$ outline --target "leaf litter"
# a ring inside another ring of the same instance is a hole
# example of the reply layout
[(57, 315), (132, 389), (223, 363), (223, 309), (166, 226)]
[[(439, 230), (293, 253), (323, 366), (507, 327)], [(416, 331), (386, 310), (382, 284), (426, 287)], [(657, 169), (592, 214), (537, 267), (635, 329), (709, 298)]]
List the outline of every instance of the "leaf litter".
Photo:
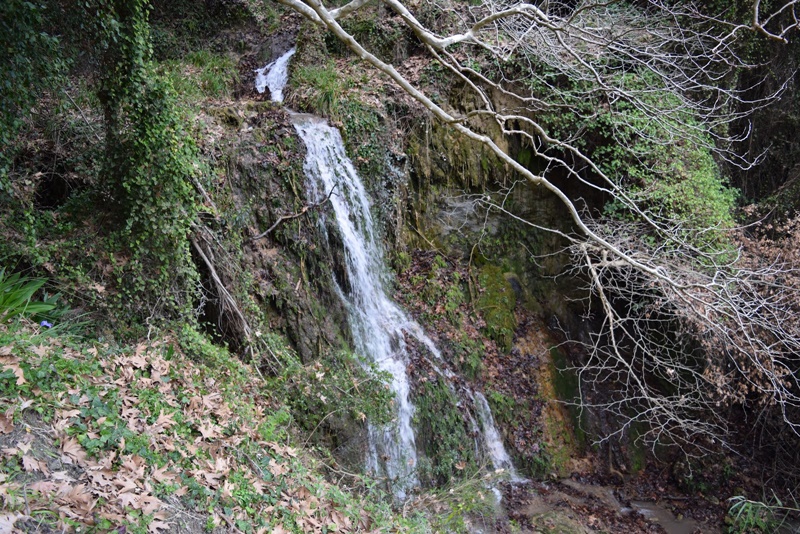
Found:
[[(124, 532), (127, 525), (145, 525), (148, 532), (174, 531), (182, 514), (207, 515), (207, 526), (227, 525), (231, 531), (276, 532), (368, 532), (375, 522), (362, 508), (353, 510), (332, 497), (332, 486), (319, 477), (310, 477), (298, 450), (286, 444), (262, 439), (257, 428), (271, 407), (254, 372), (235, 376), (251, 377), (232, 394), (229, 380), (208, 377), (205, 368), (178, 352), (172, 339), (137, 344), (133, 353), (115, 353), (105, 345), (77, 350), (54, 339), (31, 347), (22, 343), (0, 346), (0, 366), (19, 391), (18, 399), (0, 397), (0, 458), (18, 469), (0, 473), (0, 500), (5, 511), (0, 517), (0, 533), (30, 531), (31, 512), (50, 514), (54, 528), (75, 532), (83, 527)], [(71, 363), (87, 365), (101, 372), (61, 376), (64, 388), (35, 385), (34, 370), (61, 366), (67, 368)], [(145, 440), (145, 452), (132, 453), (131, 439)], [(237, 397), (251, 399), (249, 403), (235, 402)], [(252, 495), (246, 500), (240, 497), (249, 491)]]

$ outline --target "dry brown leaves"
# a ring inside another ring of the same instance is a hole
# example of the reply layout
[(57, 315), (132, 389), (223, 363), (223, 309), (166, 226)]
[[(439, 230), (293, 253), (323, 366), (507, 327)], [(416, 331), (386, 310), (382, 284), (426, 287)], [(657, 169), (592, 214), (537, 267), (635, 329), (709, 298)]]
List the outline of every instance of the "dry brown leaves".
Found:
[[(141, 514), (154, 517), (148, 526), (150, 533), (168, 529), (174, 511), (155, 495), (153, 483), (169, 484), (178, 489), (171, 494), (179, 498), (189, 492), (183, 482), (191, 478), (229, 501), (232, 518), (218, 512), (211, 514), (214, 523), (232, 526), (234, 519), (251, 523), (258, 517), (283, 517), (288, 510), (304, 532), (338, 531), (345, 532), (369, 530), (370, 520), (364, 513), (356, 524), (324, 496), (326, 484), (315, 484), (315, 493), (307, 489), (292, 465), (299, 452), (284, 444), (262, 441), (256, 431), (267, 402), (257, 403), (251, 418), (242, 417), (233, 410), (220, 387), (222, 380), (203, 378), (203, 373), (194, 363), (177, 353), (170, 361), (163, 357), (163, 343), (138, 344), (132, 354), (122, 354), (102, 360), (103, 375), (83, 377), (105, 393), (113, 389), (121, 402), (120, 416), (131, 431), (148, 437), (150, 448), (166, 459), (175, 450), (185, 459), (179, 464), (170, 460), (165, 466), (151, 465), (141, 456), (125, 453), (125, 440), (98, 458), (91, 457), (77, 439), (67, 432), (79, 422), (88, 428), (87, 437), (95, 440), (106, 417), (92, 419), (82, 415), (90, 404), (89, 396), (77, 385), (49, 400), (40, 396), (10, 407), (0, 415), (0, 436), (14, 432), (14, 415), (17, 408), (55, 401), (57, 408), (49, 429), (45, 429), (50, 445), (50, 451), (37, 450), (30, 434), (0, 451), (1, 458), (18, 460), (26, 474), (25, 481), (12, 481), (0, 472), (0, 499), (6, 509), (48, 509), (64, 520), (93, 525), (104, 519), (119, 527), (126, 521), (137, 523)], [(233, 499), (236, 488), (230, 477), (235, 472), (243, 476), (259, 494), (283, 487), (279, 503), (247, 512), (236, 505)], [(238, 446), (247, 438), (258, 443), (269, 458), (265, 473), (248, 457), (239, 452)], [(0, 366), (13, 370), (18, 380), (24, 380), (18, 357), (5, 347), (0, 350)], [(158, 413), (150, 413), (139, 392), (156, 390), (166, 407)], [(0, 532), (13, 531), (14, 523), (28, 516), (18, 513), (0, 514)], [(254, 384), (236, 384), (242, 389), (237, 393), (250, 399), (256, 396)], [(42, 345), (32, 349), (37, 357), (44, 358), (55, 347)], [(194, 438), (187, 439), (175, 431), (181, 425), (195, 430)], [(87, 358), (84, 354), (62, 347), (63, 358)], [(279, 524), (257, 532), (281, 532), (283, 527)], [(98, 349), (90, 349), (88, 357), (98, 357)]]

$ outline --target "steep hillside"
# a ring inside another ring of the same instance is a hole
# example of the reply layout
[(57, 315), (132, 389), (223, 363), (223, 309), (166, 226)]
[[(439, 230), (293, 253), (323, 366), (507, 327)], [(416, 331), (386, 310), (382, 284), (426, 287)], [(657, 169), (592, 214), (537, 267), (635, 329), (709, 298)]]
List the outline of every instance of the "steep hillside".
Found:
[[(4, 503), (0, 532), (88, 531), (93, 532), (357, 532), (391, 530), (428, 531), (427, 523), (418, 513), (402, 517), (393, 513), (385, 496), (362, 477), (339, 471), (334, 460), (309, 447), (307, 432), (300, 431), (283, 399), (293, 377), (264, 378), (257, 369), (246, 365), (190, 331), (161, 333), (157, 338), (129, 345), (74, 336), (63, 323), (50, 329), (26, 321), (2, 327), (0, 334), (0, 412), (0, 443), (3, 459), (0, 469), (0, 495)], [(339, 484), (326, 481), (324, 474), (334, 475)]]

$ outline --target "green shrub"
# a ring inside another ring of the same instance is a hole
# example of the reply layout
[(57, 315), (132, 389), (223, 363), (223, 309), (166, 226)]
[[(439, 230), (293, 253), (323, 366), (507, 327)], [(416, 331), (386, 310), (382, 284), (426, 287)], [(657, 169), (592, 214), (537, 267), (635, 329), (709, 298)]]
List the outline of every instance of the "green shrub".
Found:
[(726, 521), (730, 526), (727, 532), (731, 534), (769, 533), (782, 531), (788, 515), (800, 512), (796, 507), (786, 506), (775, 496), (767, 502), (750, 500), (740, 495), (728, 499), (731, 504)]
[(339, 75), (333, 62), (329, 62), (324, 65), (303, 65), (294, 69), (292, 77), (293, 85), (301, 88), (304, 93), (303, 98), (308, 106), (308, 110), (327, 117), (337, 117), (340, 110), (340, 101), (346, 87), (345, 81)]
[[(663, 221), (669, 227), (678, 222), (684, 230), (682, 237), (692, 240), (698, 246), (717, 247), (726, 243), (726, 231), (734, 226), (733, 211), (737, 199), (735, 191), (728, 187), (712, 155), (713, 142), (701, 135), (702, 126), (690, 112), (681, 112), (678, 100), (666, 90), (659, 90), (659, 81), (646, 72), (622, 74), (618, 83), (637, 95), (650, 109), (650, 114), (663, 110), (662, 119), (657, 122), (623, 97), (610, 102), (604, 92), (598, 92), (586, 83), (566, 81), (554, 74), (530, 82), (533, 93), (549, 91), (551, 87), (544, 80), (562, 89), (567, 102), (556, 111), (545, 111), (536, 118), (552, 138), (569, 139), (580, 133), (572, 144), (594, 161), (601, 172), (653, 218)], [(605, 206), (605, 214), (615, 218), (636, 218), (628, 206), (617, 200)], [(524, 149), (518, 157), (530, 166), (540, 164)], [(683, 133), (681, 129), (697, 127), (697, 131)], [(557, 156), (559, 149), (554, 148), (550, 152)], [(697, 229), (713, 229), (699, 234)], [(591, 180), (601, 179), (595, 175)]]
[(130, 319), (149, 317), (156, 319), (179, 316), (190, 316), (192, 304), (197, 297), (198, 276), (191, 259), (188, 235), (196, 216), (198, 207), (192, 182), (199, 173), (200, 165), (197, 148), (178, 107), (171, 82), (156, 72), (150, 41), (147, 0), (95, 0), (97, 15), (93, 19), (102, 54), (102, 73), (98, 95), (104, 111), (106, 134), (106, 152), (102, 175), (116, 222), (116, 227), (109, 241), (109, 248), (117, 253), (114, 276), (118, 291), (116, 305), (131, 314)]
[[(0, 90), (0, 178), (4, 177), (8, 154), (7, 149), (15, 141), (17, 132), (21, 126), (23, 117), (27, 114), (32, 104), (39, 98), (43, 89), (49, 87), (64, 69), (65, 64), (58, 52), (59, 40), (44, 31), (43, 7), (25, 0), (3, 0), (0, 4)], [(0, 180), (0, 193), (6, 188)]]

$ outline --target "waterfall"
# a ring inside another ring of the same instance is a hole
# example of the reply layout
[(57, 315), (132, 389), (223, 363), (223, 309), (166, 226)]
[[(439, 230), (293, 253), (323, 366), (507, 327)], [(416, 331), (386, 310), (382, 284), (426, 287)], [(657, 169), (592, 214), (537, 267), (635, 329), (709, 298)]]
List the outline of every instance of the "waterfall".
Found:
[[(410, 386), (406, 368), (410, 361), (404, 334), (414, 338), (428, 349), (436, 361), (443, 362), (440, 352), (418, 323), (411, 319), (388, 295), (385, 290), (388, 280), (382, 248), (373, 223), (370, 204), (365, 188), (345, 151), (340, 132), (322, 119), (305, 114), (293, 114), (293, 124), (308, 149), (304, 165), (310, 201), (319, 201), (329, 196), (332, 208), (344, 248), (348, 288), (337, 287), (348, 312), (350, 326), (356, 351), (372, 360), (378, 369), (392, 376), (390, 385), (395, 397), (396, 419), (393, 424), (381, 427), (370, 424), (367, 469), (374, 474), (386, 477), (396, 498), (404, 501), (409, 489), (419, 484), (416, 472), (417, 452), (412, 421), (415, 409), (410, 399)], [(495, 468), (509, 470), (513, 474), (513, 467), (495, 427), (488, 404), (483, 396), (465, 388), (465, 396), (472, 399), (481, 423), (485, 449)], [(287, 79), (286, 69), (294, 48), (258, 72), (257, 84), (264, 79), (261, 91), (268, 86), (274, 101), (282, 97), (282, 91)], [(447, 368), (442, 371), (434, 365), (435, 369), (445, 377), (453, 377)], [(470, 423), (477, 429), (475, 421), (470, 417)]]
[(255, 69), (256, 76), (255, 83), (256, 89), (259, 93), (263, 93), (269, 87), (271, 100), (278, 102), (283, 102), (283, 90), (288, 80), (288, 71), (287, 69), (290, 58), (294, 55), (296, 49), (293, 48), (273, 62), (260, 69)]
[(312, 199), (319, 201), (335, 188), (330, 200), (344, 246), (349, 292), (342, 294), (349, 313), (349, 320), (356, 351), (372, 359), (379, 369), (392, 375), (391, 387), (396, 397), (397, 423), (383, 428), (370, 427), (370, 455), (367, 466), (377, 474), (381, 472), (390, 480), (397, 497), (403, 500), (407, 489), (418, 483), (415, 472), (417, 457), (412, 421), (414, 408), (409, 399), (410, 390), (406, 367), (409, 362), (403, 332), (415, 334), (412, 322), (385, 292), (383, 254), (374, 230), (369, 201), (365, 189), (345, 151), (339, 131), (318, 118), (304, 116), (296, 118), (295, 127), (308, 148), (304, 166)]
[(504, 447), (500, 435), (495, 426), (491, 410), (485, 397), (482, 393), (476, 392), (473, 396), (474, 403), (483, 428), (483, 433), (486, 450), (495, 470), (505, 470), (509, 472), (512, 481), (518, 481), (520, 480), (515, 471), (510, 457)]

